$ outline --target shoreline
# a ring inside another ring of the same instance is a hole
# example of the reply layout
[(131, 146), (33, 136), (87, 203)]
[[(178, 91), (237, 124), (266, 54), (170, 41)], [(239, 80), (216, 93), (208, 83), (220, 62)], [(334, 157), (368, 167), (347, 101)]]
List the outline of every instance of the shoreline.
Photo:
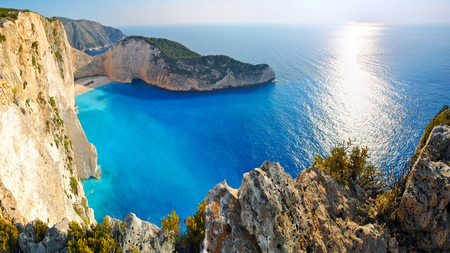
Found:
[(74, 95), (76, 96), (92, 90), (103, 85), (106, 85), (112, 82), (112, 80), (110, 80), (108, 76), (94, 76), (90, 77), (86, 77), (74, 80), (75, 87), (74, 88)]

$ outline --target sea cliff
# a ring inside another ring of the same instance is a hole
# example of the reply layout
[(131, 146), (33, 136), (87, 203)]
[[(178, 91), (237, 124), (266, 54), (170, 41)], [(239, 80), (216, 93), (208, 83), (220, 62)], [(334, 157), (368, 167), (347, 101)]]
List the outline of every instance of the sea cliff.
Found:
[(88, 208), (80, 180), (97, 176), (97, 158), (96, 149), (87, 139), (75, 112), (75, 107), (71, 49), (66, 37), (63, 25), (57, 19), (47, 19), (36, 13), (15, 11), (9, 18), (0, 19), (0, 33), (3, 39), (0, 45), (0, 125), (0, 177), (11, 203), (15, 202), (15, 206), (7, 208), (2, 201), (2, 215), (13, 210), (17, 211), (14, 217), (17, 222), (28, 222), (39, 218), (46, 221), (51, 225), (61, 221), (65, 217), (78, 221), (88, 220), (94, 223), (93, 210)]
[(87, 57), (83, 57), (83, 65), (75, 61), (75, 79), (98, 75), (107, 75), (112, 81), (124, 83), (131, 83), (133, 79), (139, 79), (162, 88), (175, 91), (187, 91), (191, 90), (206, 91), (231, 87), (235, 87), (272, 82), (275, 78), (275, 74), (268, 64), (253, 65), (240, 62), (226, 56), (201, 56), (179, 44), (168, 40), (131, 36), (121, 41), (102, 54), (90, 58), (90, 62), (86, 64)]

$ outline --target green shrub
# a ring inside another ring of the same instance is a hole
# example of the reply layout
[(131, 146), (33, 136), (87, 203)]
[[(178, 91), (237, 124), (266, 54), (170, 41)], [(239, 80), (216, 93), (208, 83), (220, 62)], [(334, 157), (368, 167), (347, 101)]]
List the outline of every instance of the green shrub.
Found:
[(34, 54), (32, 57), (32, 65), (35, 66), (36, 66), (36, 60)]
[(67, 152), (69, 152), (69, 142), (66, 140), (64, 140), (64, 145)]
[(0, 34), (0, 44), (6, 41), (6, 39), (5, 35)]
[(38, 45), (39, 45), (38, 41), (34, 41), (32, 44), (31, 48), (35, 50), (36, 54), (38, 54)]
[(75, 195), (78, 195), (78, 190), (77, 188), (78, 184), (77, 180), (73, 177), (71, 177), (70, 184), (72, 191)]
[(69, 229), (68, 234), (71, 239), (69, 240), (68, 245), (68, 249), (70, 253), (85, 253), (90, 252), (94, 253), (101, 252), (121, 252), (121, 249), (117, 242), (118, 238), (114, 238), (112, 234), (112, 226), (108, 223), (106, 218), (103, 219), (103, 224), (98, 223), (95, 225), (91, 225), (89, 230), (79, 224), (73, 221), (69, 223)]
[(39, 219), (37, 219), (34, 224), (33, 227), (34, 232), (36, 237), (36, 239), (38, 243), (42, 241), (44, 239), (46, 231), (47, 231), (48, 227), (47, 223), (44, 222)]
[(348, 185), (350, 183), (356, 183), (370, 195), (375, 197), (384, 187), (381, 180), (381, 173), (377, 172), (373, 166), (366, 161), (369, 157), (368, 152), (368, 147), (360, 148), (359, 145), (353, 145), (350, 139), (348, 142), (336, 145), (336, 147), (330, 150), (330, 156), (324, 158), (319, 155), (316, 155), (314, 164), (337, 180), (339, 183)]
[(50, 97), (50, 103), (52, 107), (55, 107), (56, 105), (54, 98), (55, 97)]
[(15, 86), (12, 90), (12, 92), (15, 99), (16, 96), (18, 91), (16, 87)]
[(1, 251), (9, 252), (13, 252), (16, 249), (18, 242), (19, 233), (17, 228), (13, 225), (4, 220), (1, 216), (0, 218), (0, 247)]
[(89, 206), (87, 205), (87, 201), (85, 197), (83, 197), (82, 200), (82, 204), (84, 208), (86, 213), (88, 213), (89, 209)]
[(29, 98), (27, 99), (26, 100), (26, 105), (30, 107), (31, 106), (30, 103), (31, 100)]
[(180, 236), (176, 238), (175, 247), (176, 252), (199, 252), (200, 248), (200, 244), (204, 237), (205, 232), (204, 221), (205, 216), (204, 212), (206, 207), (206, 203), (204, 199), (199, 203), (199, 207), (196, 213), (190, 216), (185, 219), (186, 228), (186, 232), (185, 232)]
[[(26, 80), (23, 84), (23, 89), (25, 90), (27, 85), (27, 81)], [(22, 71), (20, 71), (20, 74), (22, 74)]]
[(180, 220), (174, 209), (171, 214), (167, 215), (167, 220), (165, 217), (161, 218), (162, 227), (160, 228), (163, 230), (171, 230), (175, 232), (176, 232), (177, 235), (179, 235), (181, 231)]

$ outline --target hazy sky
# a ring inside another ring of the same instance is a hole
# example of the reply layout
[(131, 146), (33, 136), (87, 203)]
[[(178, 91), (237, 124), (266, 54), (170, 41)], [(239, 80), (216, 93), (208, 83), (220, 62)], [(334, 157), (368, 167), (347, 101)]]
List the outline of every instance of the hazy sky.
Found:
[(209, 23), (298, 23), (302, 24), (319, 23), (364, 22), (375, 22), (396, 24), (415, 23), (450, 23), (450, 0), (375, 0), (371, 1), (355, 0), (163, 0), (54, 0), (1, 0), (1, 7), (6, 7), (32, 10), (46, 16), (61, 16), (76, 19), (83, 19), (94, 20), (106, 25), (115, 26), (149, 24)]

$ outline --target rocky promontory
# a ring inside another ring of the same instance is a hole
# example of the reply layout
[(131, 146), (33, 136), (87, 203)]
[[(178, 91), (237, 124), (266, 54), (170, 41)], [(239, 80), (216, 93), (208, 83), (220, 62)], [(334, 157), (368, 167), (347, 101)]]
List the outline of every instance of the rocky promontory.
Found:
[[(90, 62), (85, 65), (76, 63), (76, 70), (74, 74), (76, 79), (84, 77), (99, 75), (107, 75), (112, 81), (124, 83), (131, 83), (133, 79), (140, 79), (150, 84), (173, 91), (187, 91), (191, 90), (206, 91), (231, 87), (236, 87), (257, 84), (268, 83), (275, 80), (275, 74), (268, 64), (254, 65), (243, 63), (226, 56), (202, 56), (192, 51), (180, 44), (169, 40), (131, 36), (121, 41), (104, 53), (90, 58)], [(87, 57), (79, 57), (85, 62)]]

